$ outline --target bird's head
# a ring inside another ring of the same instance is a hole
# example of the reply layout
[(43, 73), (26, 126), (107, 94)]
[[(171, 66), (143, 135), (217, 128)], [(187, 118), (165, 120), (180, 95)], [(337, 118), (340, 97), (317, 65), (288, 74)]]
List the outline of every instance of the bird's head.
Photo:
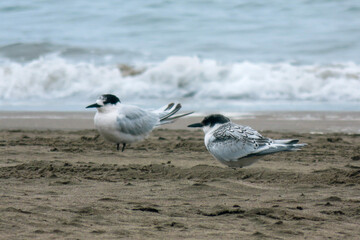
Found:
[(211, 129), (216, 126), (229, 122), (230, 122), (230, 119), (220, 114), (214, 114), (207, 116), (199, 123), (195, 123), (187, 126), (193, 128), (201, 127), (206, 134), (210, 129)]
[(115, 106), (120, 103), (120, 99), (114, 95), (110, 94), (103, 94), (97, 99), (96, 103), (90, 105), (85, 108), (97, 108), (98, 111), (100, 111), (104, 110), (108, 108), (111, 108)]

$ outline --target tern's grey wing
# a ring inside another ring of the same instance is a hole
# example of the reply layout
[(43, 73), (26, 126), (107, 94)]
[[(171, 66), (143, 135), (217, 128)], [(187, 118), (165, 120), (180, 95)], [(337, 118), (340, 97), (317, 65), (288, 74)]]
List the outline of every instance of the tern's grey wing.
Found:
[(135, 106), (126, 105), (122, 105), (122, 106), (119, 110), (117, 118), (116, 118), (118, 126), (119, 131), (127, 134), (136, 135), (144, 135), (149, 133), (159, 121), (158, 117), (154, 113), (147, 111)]
[(256, 131), (249, 127), (245, 126), (237, 125), (230, 122), (220, 127), (214, 132), (207, 145), (208, 149), (217, 159), (225, 161), (234, 161), (240, 158), (245, 157), (254, 153), (272, 143), (272, 140), (264, 137)]

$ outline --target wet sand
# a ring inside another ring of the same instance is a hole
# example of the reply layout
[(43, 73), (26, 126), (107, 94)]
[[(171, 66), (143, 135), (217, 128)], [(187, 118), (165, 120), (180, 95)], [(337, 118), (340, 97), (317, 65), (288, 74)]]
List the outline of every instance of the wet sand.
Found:
[[(116, 151), (116, 146), (105, 142), (93, 129), (62, 129), (66, 121), (59, 120), (57, 127), (47, 130), (20, 125), (0, 130), (0, 189), (1, 205), (0, 232), (3, 239), (185, 239), (356, 239), (360, 234), (360, 135), (356, 133), (335, 132), (311, 133), (306, 129), (295, 131), (277, 131), (282, 127), (277, 124), (275, 129), (265, 129), (261, 134), (274, 138), (296, 138), (309, 144), (302, 151), (276, 154), (264, 158), (252, 166), (241, 169), (233, 169), (222, 165), (210, 156), (203, 145), (203, 132), (183, 129), (182, 124), (195, 120), (190, 118), (170, 127), (179, 129), (157, 129), (145, 141), (131, 145), (123, 152)], [(262, 126), (273, 126), (264, 120)]]
[[(360, 112), (251, 112), (247, 113), (222, 113), (230, 118), (235, 122), (244, 125), (248, 125), (255, 129), (262, 131), (267, 130), (279, 132), (318, 133), (340, 132), (343, 133), (360, 133)], [(93, 129), (93, 124), (94, 110), (90, 111), (76, 112), (12, 112), (0, 111), (0, 129), (28, 129), (45, 130), (49, 129), (64, 130), (78, 130)], [(208, 113), (195, 113), (178, 121), (174, 124), (164, 125), (165, 129), (184, 129), (191, 123), (200, 121)]]

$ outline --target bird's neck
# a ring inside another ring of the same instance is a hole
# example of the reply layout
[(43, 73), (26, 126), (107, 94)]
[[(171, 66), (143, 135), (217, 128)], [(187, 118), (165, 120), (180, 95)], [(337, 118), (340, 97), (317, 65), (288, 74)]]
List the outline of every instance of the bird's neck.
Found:
[(215, 125), (211, 127), (209, 126), (207, 126), (203, 127), (203, 132), (204, 130), (205, 135), (211, 133), (212, 133), (222, 125), (223, 124), (215, 124)]
[(99, 113), (104, 113), (104, 114), (113, 112), (118, 110), (119, 108), (119, 104), (114, 104), (116, 105), (110, 105), (102, 107), (97, 109)]

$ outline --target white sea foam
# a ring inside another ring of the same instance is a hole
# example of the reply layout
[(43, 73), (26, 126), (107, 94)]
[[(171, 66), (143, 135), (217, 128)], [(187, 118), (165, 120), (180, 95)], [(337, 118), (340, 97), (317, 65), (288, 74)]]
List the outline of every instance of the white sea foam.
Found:
[(96, 65), (88, 62), (74, 63), (57, 56), (48, 56), (26, 63), (20, 63), (9, 61), (3, 61), (0, 65), (0, 101), (21, 101), (35, 99), (65, 99), (80, 98), (88, 100), (104, 93), (113, 93), (118, 95), (122, 98), (137, 99), (173, 99), (188, 98), (192, 99), (255, 100), (267, 101), (271, 100), (320, 101), (343, 101), (355, 102), (360, 101), (360, 65), (353, 63), (344, 63), (321, 65), (295, 65), (288, 63), (262, 63), (242, 62), (222, 64), (214, 60), (202, 60), (196, 57), (170, 57), (160, 63), (147, 63), (137, 64), (136, 68), (146, 68), (145, 72), (135, 76), (123, 76), (116, 65)]

